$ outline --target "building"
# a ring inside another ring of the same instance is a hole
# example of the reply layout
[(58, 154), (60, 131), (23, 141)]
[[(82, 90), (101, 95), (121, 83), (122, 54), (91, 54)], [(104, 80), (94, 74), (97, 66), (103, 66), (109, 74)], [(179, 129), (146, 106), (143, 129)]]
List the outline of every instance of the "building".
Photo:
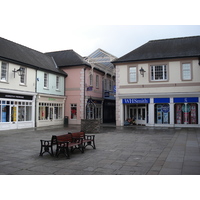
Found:
[(104, 100), (103, 101), (103, 123), (106, 123), (115, 122), (115, 78), (116, 74), (114, 65), (111, 62), (117, 59), (118, 58), (105, 51), (99, 48), (91, 54), (85, 58), (87, 62), (91, 63), (92, 69), (97, 69), (103, 72), (104, 72), (102, 79), (102, 84), (103, 92), (102, 96)]
[[(115, 115), (113, 113), (115, 113), (115, 104), (113, 92), (113, 88), (115, 79), (115, 75), (113, 72), (113, 65), (109, 62), (115, 58), (101, 49), (99, 49), (89, 56), (85, 58), (81, 56), (73, 50), (68, 50), (53, 52), (45, 53), (49, 56), (53, 57), (58, 67), (68, 74), (65, 83), (65, 92), (66, 98), (65, 111), (65, 115), (68, 119), (69, 124), (81, 124), (81, 119), (98, 119), (103, 123), (104, 110), (106, 107), (112, 109), (112, 113), (109, 117), (113, 120), (115, 119)], [(94, 104), (94, 108), (87, 107), (87, 103), (91, 102)], [(107, 101), (104, 105), (104, 98), (107, 91), (106, 99), (107, 97)]]
[(184, 127), (199, 127), (200, 125), (200, 41), (200, 36), (177, 38), (150, 41), (145, 44), (114, 61), (116, 68), (116, 124), (119, 126), (124, 126), (124, 121), (128, 118), (133, 118), (136, 124), (151, 126)]
[[(0, 37), (0, 111), (0, 130), (26, 128), (38, 126), (45, 124), (46, 125), (53, 125), (55, 117), (50, 117), (55, 115), (55, 111), (58, 107), (62, 107), (59, 116), (59, 121), (63, 123), (64, 115), (64, 89), (61, 85), (64, 81), (66, 74), (57, 68), (52, 58), (44, 54), (29, 48), (5, 39)], [(46, 113), (40, 111), (43, 106)], [(45, 82), (47, 87), (45, 87), (43, 80), (46, 76)], [(57, 91), (55, 87), (58, 84), (59, 88)], [(40, 117), (44, 114), (45, 118)], [(58, 79), (59, 76), (59, 83), (57, 84)], [(50, 123), (42, 123), (45, 121)], [(45, 101), (44, 98), (48, 98)]]

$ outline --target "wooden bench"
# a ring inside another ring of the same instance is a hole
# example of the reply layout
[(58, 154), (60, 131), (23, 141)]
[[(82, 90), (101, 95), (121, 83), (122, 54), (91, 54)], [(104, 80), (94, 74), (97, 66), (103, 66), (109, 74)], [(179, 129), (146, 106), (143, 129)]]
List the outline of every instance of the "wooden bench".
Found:
[(58, 157), (60, 153), (64, 153), (66, 156), (66, 157), (70, 158), (70, 149), (72, 153), (75, 149), (79, 149), (82, 153), (84, 153), (84, 149), (89, 145), (93, 147), (93, 149), (96, 149), (95, 142), (95, 135), (85, 135), (85, 133), (83, 132), (77, 132), (73, 133), (70, 133), (62, 135), (57, 136), (55, 135), (52, 136), (51, 140), (39, 140), (41, 141), (41, 145), (40, 156), (44, 156), (42, 155), (46, 152), (48, 153), (52, 156), (54, 156), (53, 150), (53, 146), (56, 145), (56, 151), (55, 155)]
[(80, 132), (70, 133), (69, 131), (69, 134), (71, 134), (73, 138), (82, 138), (83, 140), (83, 145), (85, 149), (86, 147), (87, 146), (92, 146), (94, 150), (95, 148), (96, 150), (95, 139), (95, 135), (86, 135), (84, 131), (83, 133), (82, 131)]

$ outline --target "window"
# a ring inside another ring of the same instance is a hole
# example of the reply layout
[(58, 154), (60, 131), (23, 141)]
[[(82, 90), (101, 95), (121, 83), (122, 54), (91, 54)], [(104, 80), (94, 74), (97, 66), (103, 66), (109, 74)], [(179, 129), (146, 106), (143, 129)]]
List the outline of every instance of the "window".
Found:
[(57, 120), (62, 119), (62, 116), (63, 104), (52, 103), (48, 103), (42, 102), (44, 103), (39, 103), (39, 120)]
[(150, 66), (151, 70), (151, 81), (163, 81), (161, 80), (166, 81), (168, 79), (167, 72), (167, 65), (152, 65), (154, 66)]
[(90, 85), (91, 86), (93, 86), (93, 75), (91, 73), (89, 77)]
[(59, 90), (60, 82), (60, 77), (58, 76), (56, 76), (56, 90)]
[(175, 123), (178, 124), (198, 124), (198, 105), (195, 103), (184, 103), (178, 104), (180, 103), (176, 104), (175, 105), (174, 113), (175, 117)]
[(160, 124), (169, 124), (170, 122), (170, 109), (169, 104), (155, 104), (155, 123)]
[(2, 62), (1, 65), (1, 81), (7, 82), (8, 80), (8, 63), (4, 62)]
[(48, 74), (46, 73), (44, 73), (44, 88), (48, 88)]
[(99, 88), (99, 75), (96, 75), (96, 88)]
[(136, 71), (136, 67), (129, 67), (129, 82), (137, 82), (137, 76)]
[(20, 84), (21, 84), (25, 85), (26, 83), (26, 68), (22, 67), (21, 66), (22, 73), (20, 77)]
[(191, 72), (191, 63), (183, 63), (182, 66), (182, 80), (191, 80), (192, 79)]
[(71, 119), (77, 119), (77, 104), (71, 104)]
[(105, 77), (104, 82), (104, 90), (107, 90), (107, 79)]

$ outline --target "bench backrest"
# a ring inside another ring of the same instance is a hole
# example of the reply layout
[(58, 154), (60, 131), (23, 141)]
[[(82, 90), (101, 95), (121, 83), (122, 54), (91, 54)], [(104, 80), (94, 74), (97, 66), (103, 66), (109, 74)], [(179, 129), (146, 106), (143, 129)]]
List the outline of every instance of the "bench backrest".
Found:
[(76, 132), (74, 133), (70, 133), (72, 136), (72, 138), (85, 138), (85, 133), (83, 132)]
[(72, 142), (72, 136), (69, 134), (66, 134), (62, 135), (58, 135), (60, 136), (53, 135), (52, 138), (52, 144), (57, 144), (57, 141), (65, 141)]

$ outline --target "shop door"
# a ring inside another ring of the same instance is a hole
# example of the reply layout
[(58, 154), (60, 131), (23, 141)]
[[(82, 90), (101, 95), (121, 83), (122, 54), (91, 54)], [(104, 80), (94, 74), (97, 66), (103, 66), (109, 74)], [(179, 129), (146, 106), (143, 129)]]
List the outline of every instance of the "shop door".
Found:
[(136, 124), (138, 124), (145, 125), (146, 123), (146, 107), (138, 107), (137, 110), (137, 115)]
[(13, 129), (17, 128), (17, 119), (18, 107), (14, 105), (10, 105), (10, 117), (9, 121), (11, 122), (11, 127), (9, 128)]
[(54, 113), (54, 107), (50, 107), (50, 113), (49, 118), (52, 122), (53, 119)]

